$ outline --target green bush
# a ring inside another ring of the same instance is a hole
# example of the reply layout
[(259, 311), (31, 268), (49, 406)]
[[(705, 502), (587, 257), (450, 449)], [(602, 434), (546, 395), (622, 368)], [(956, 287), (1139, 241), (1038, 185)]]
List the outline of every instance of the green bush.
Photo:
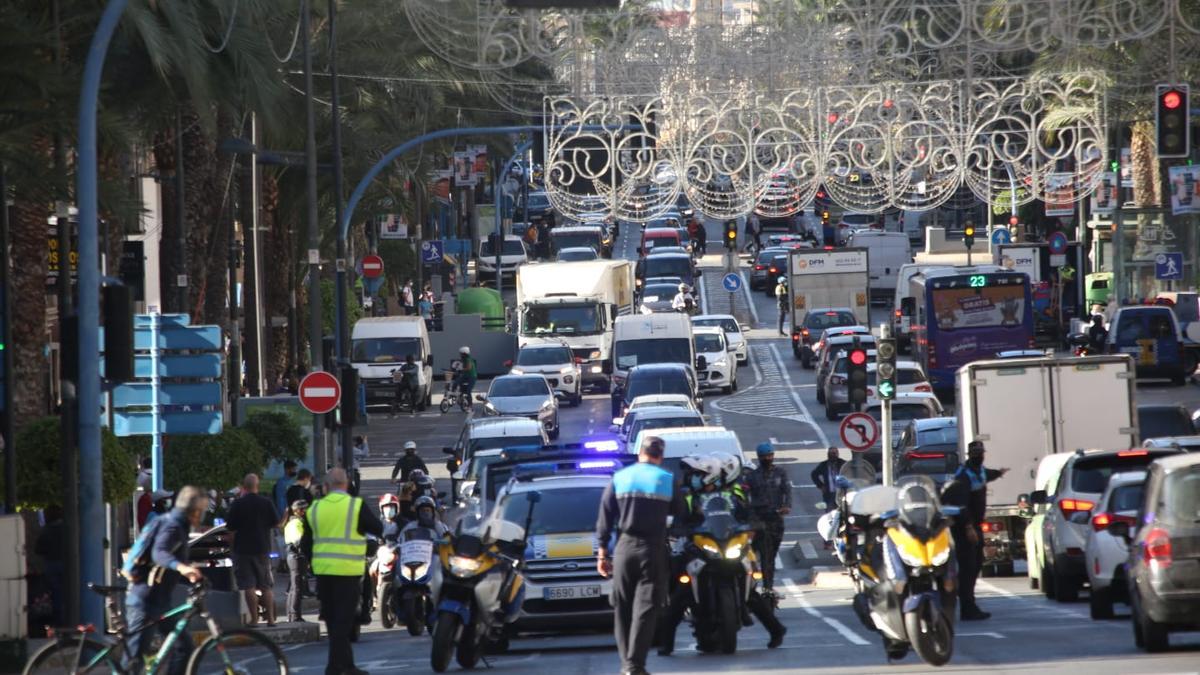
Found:
[[(61, 435), (60, 420), (56, 417), (45, 417), (25, 425), (16, 436), (16, 459), (18, 507), (22, 509), (39, 509), (62, 503)], [(108, 504), (119, 504), (128, 501), (136, 487), (136, 455), (107, 429), (101, 429), (103, 498)]]
[(164, 453), (164, 481), (169, 489), (176, 490), (185, 485), (192, 485), (224, 491), (238, 485), (247, 473), (261, 473), (265, 465), (263, 451), (253, 435), (243, 429), (227, 427), (218, 435), (203, 435), (171, 436)]
[(287, 460), (301, 461), (307, 456), (308, 445), (296, 420), (285, 412), (269, 410), (256, 410), (249, 413), (241, 428), (253, 436), (263, 452), (263, 467), (273, 461), (283, 462)]

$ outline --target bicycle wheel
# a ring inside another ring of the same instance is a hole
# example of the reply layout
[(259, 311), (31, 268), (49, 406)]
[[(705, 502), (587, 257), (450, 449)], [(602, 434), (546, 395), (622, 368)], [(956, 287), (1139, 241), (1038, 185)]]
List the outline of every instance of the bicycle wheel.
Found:
[(75, 673), (82, 673), (94, 675), (117, 674), (123, 672), (115, 661), (116, 650), (106, 652), (110, 645), (92, 638), (86, 638), (81, 642), (73, 640), (51, 642), (35, 652), (26, 665), (22, 675), (71, 675)]
[(247, 629), (233, 629), (207, 638), (193, 653), (189, 660), (186, 671), (187, 675), (286, 675), (288, 671), (286, 660), (280, 648), (263, 634)]

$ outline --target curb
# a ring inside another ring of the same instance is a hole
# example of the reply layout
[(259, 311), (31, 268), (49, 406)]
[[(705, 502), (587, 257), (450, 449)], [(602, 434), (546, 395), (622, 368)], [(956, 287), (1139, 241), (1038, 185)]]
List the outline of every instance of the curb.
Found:
[(853, 584), (846, 572), (840, 568), (820, 566), (812, 568), (812, 585), (819, 589), (836, 590), (846, 590), (854, 588)]

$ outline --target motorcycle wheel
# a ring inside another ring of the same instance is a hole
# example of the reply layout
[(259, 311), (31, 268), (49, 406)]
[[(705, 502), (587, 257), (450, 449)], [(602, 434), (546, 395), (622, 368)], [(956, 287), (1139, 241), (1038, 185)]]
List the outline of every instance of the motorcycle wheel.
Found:
[(717, 589), (717, 640), (721, 652), (725, 654), (732, 654), (736, 652), (737, 646), (737, 638), (741, 623), (739, 619), (734, 587), (724, 586)]
[(382, 628), (388, 629), (392, 628), (396, 622), (396, 617), (392, 605), (391, 598), (392, 590), (390, 584), (381, 584), (377, 590), (376, 604), (379, 609)]
[(456, 655), (456, 660), (461, 667), (465, 669), (473, 669), (479, 660), (480, 652), (480, 640), (478, 636), (476, 625), (472, 624), (470, 625), (465, 625), (459, 640)]
[(448, 668), (451, 657), (454, 651), (456, 635), (461, 622), (460, 616), (452, 612), (440, 612), (433, 628), (431, 655), (431, 667), (436, 672), (443, 672)]
[(904, 614), (905, 629), (911, 645), (921, 659), (932, 666), (941, 666), (948, 663), (953, 653), (953, 631), (945, 614), (941, 610), (924, 603), (915, 610)]
[(424, 629), (424, 603), (422, 598), (417, 595), (410, 595), (404, 601), (404, 605), (403, 610), (407, 629), (410, 635), (415, 636), (419, 636)]

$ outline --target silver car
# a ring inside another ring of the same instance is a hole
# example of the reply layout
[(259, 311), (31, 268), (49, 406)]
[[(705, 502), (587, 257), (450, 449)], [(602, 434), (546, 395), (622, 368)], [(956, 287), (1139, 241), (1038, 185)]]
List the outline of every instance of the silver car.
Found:
[(499, 376), (493, 380), (486, 395), (479, 394), (476, 399), (484, 403), (483, 411), (485, 416), (508, 416), (525, 417), (540, 422), (551, 440), (558, 438), (560, 432), (557, 399), (544, 375), (510, 375)]
[(569, 346), (562, 342), (529, 343), (520, 348), (515, 360), (506, 364), (510, 367), (510, 375), (529, 375), (536, 374), (544, 376), (552, 390), (562, 395), (571, 407), (577, 407), (582, 401), (582, 374), (579, 359), (574, 356)]

